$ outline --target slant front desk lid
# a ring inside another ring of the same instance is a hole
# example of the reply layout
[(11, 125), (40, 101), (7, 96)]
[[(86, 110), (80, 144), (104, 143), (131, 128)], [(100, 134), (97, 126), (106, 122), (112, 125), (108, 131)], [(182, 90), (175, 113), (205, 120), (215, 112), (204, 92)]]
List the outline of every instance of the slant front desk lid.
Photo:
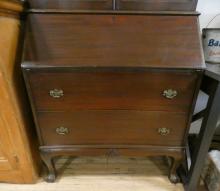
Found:
[(199, 69), (204, 68), (204, 64), (201, 47), (197, 16), (193, 16), (149, 15), (117, 15), (105, 14), (101, 15), (89, 14), (30, 14), (28, 18), (23, 62), (22, 67), (136, 67), (159, 68), (168, 68)]

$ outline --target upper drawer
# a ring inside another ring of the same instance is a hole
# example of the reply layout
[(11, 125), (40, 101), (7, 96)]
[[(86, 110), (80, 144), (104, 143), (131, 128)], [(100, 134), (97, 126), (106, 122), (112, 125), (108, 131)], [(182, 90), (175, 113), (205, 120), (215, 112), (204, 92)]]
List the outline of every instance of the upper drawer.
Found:
[(29, 7), (33, 9), (54, 9), (77, 10), (110, 10), (113, 8), (113, 4), (112, 0), (29, 0)]
[(152, 0), (117, 0), (116, 3), (117, 9), (124, 10), (138, 10), (157, 11), (192, 11), (196, 9), (197, 1), (199, 0), (156, 0), (158, 1)]
[[(193, 98), (197, 77), (196, 73), (154, 72), (146, 72), (120, 71), (113, 72), (109, 71), (73, 72), (39, 72), (31, 70), (27, 72), (27, 78), (30, 84), (30, 90), (32, 94), (34, 103), (38, 111), (63, 111), (86, 110), (112, 109), (123, 110), (151, 110), (184, 112), (188, 112)], [(170, 89), (172, 89), (176, 95), (172, 95), (172, 92), (164, 92)], [(171, 99), (169, 99), (169, 93), (171, 94)]]

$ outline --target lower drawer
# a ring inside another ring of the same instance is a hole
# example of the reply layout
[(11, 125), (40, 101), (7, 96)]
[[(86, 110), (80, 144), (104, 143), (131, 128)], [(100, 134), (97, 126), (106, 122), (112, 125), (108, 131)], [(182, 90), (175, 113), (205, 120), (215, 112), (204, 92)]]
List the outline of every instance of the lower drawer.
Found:
[(132, 111), (122, 110), (113, 111), (111, 110), (94, 111), (80, 111), (69, 113), (64, 112), (56, 113), (45, 113), (47, 112), (38, 113), (38, 122), (44, 145), (76, 145), (99, 144), (105, 144), (109, 145), (118, 144), (116, 145), (122, 144), (166, 146), (182, 146), (187, 124), (187, 115), (165, 112)]

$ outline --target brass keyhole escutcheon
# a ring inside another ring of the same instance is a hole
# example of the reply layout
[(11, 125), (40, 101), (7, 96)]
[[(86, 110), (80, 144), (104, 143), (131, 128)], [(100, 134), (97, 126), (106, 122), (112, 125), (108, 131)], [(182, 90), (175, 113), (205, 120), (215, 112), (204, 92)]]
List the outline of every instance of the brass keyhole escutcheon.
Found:
[(170, 134), (170, 129), (166, 128), (160, 128), (159, 127), (158, 132), (161, 136), (165, 136)]
[(67, 135), (69, 133), (69, 129), (66, 127), (61, 126), (57, 128), (56, 129), (56, 133), (60, 135)]
[(168, 99), (172, 99), (178, 95), (178, 92), (175, 90), (171, 89), (167, 89), (163, 91), (163, 96)]
[(54, 98), (60, 98), (65, 95), (64, 94), (63, 90), (59, 89), (54, 89), (49, 91), (49, 95)]

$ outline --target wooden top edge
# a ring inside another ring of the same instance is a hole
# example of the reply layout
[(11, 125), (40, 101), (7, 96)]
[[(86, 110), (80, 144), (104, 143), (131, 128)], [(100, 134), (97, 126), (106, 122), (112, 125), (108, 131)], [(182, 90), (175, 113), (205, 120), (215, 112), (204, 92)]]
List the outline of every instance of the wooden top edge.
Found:
[(58, 66), (54, 65), (54, 66), (42, 64), (43, 65), (36, 65), (31, 62), (25, 61), (23, 61), (21, 65), (22, 68), (26, 70), (30, 70), (34, 69), (39, 70), (54, 70), (59, 69), (63, 70), (70, 69), (78, 71), (78, 70), (82, 71), (101, 70), (111, 70), (115, 71), (119, 70), (132, 70), (130, 71), (136, 70), (134, 71), (139, 70), (141, 71), (146, 70), (176, 70), (174, 71), (179, 70), (190, 71), (194, 70), (199, 71), (203, 71), (206, 69), (206, 65), (202, 65), (197, 67), (160, 67), (154, 66), (156, 67), (148, 66), (93, 66), (95, 67), (89, 66)]
[(150, 15), (148, 14), (155, 15), (176, 15), (193, 16), (199, 16), (200, 14), (199, 12), (195, 11), (131, 11), (113, 10), (67, 10), (49, 9), (28, 9), (27, 8), (26, 13), (30, 13), (47, 14), (53, 14), (55, 13), (60, 14), (58, 13), (67, 14), (71, 13), (74, 14), (136, 14), (143, 15), (143, 14)]
[(4, 13), (5, 15), (5, 13), (12, 14), (18, 14), (20, 13), (24, 10), (23, 6), (24, 2), (20, 0), (0, 0), (0, 13)]
[(169, 149), (169, 150), (174, 152), (176, 151), (180, 151), (178, 150), (183, 149), (186, 147), (178, 146), (171, 146), (169, 147), (165, 146), (161, 146), (143, 145), (71, 145), (59, 146), (53, 145), (49, 146), (45, 145), (42, 145), (38, 148), (42, 151), (45, 152), (49, 152), (53, 150), (54, 151), (60, 151), (58, 150), (63, 149), (67, 151), (73, 149), (86, 149), (90, 148), (101, 149), (107, 149), (111, 148), (120, 149), (150, 149), (148, 150), (167, 149), (165, 150)]

